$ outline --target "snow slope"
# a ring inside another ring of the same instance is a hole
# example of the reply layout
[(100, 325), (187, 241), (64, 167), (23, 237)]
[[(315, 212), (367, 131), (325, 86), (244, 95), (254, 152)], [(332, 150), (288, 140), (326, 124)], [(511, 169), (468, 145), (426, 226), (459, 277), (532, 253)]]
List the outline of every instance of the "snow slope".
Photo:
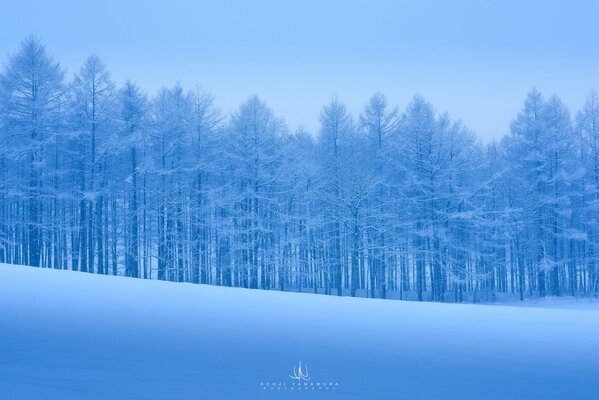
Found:
[[(575, 310), (404, 302), (250, 290), (149, 281), (4, 265), (0, 265), (0, 399), (352, 399), (599, 399), (599, 312), (595, 309)], [(309, 380), (301, 383), (321, 383), (321, 389), (293, 389), (293, 367), (308, 366)], [(278, 384), (281, 389), (265, 389), (265, 382)]]

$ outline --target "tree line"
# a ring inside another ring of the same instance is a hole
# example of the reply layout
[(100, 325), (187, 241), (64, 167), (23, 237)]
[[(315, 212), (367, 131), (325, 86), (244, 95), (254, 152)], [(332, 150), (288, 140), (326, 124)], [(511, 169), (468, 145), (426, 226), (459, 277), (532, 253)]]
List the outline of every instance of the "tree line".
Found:
[(0, 77), (0, 262), (112, 275), (229, 286), (372, 297), (461, 302), (489, 301), (502, 294), (524, 297), (557, 295), (596, 296), (599, 291), (599, 99), (593, 91), (573, 119), (559, 97), (546, 98), (533, 88), (503, 140), (484, 145), (468, 129), (416, 95), (404, 111), (390, 106), (382, 94), (374, 94), (360, 114), (354, 117), (337, 98), (322, 108), (318, 135), (291, 130), (255, 95), (229, 115), (218, 110), (210, 94), (198, 88), (187, 91), (179, 85), (162, 89), (150, 97), (131, 81), (117, 88), (101, 59), (92, 55), (68, 82), (64, 71), (36, 38), (27, 38), (5, 64)]

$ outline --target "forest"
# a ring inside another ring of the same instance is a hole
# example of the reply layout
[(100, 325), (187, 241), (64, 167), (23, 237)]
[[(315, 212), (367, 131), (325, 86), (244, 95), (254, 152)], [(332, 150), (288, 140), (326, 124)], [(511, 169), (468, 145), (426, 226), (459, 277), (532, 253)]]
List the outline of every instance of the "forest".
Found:
[(359, 115), (352, 115), (340, 99), (334, 98), (321, 109), (319, 131), (291, 130), (258, 96), (251, 96), (233, 112), (221, 112), (211, 94), (199, 87), (186, 89), (177, 84), (150, 95), (130, 80), (118, 86), (101, 60), (92, 54), (71, 78), (37, 38), (29, 37), (6, 59), (0, 74), (0, 262), (147, 279), (260, 289), (441, 302), (485, 302), (504, 295), (520, 299), (548, 296), (598, 296), (599, 286), (599, 97), (591, 90), (582, 108), (572, 115), (559, 97), (530, 90), (502, 140), (485, 144), (461, 122), (437, 110), (421, 96), (415, 95), (404, 110), (392, 106), (382, 93), (372, 95)]

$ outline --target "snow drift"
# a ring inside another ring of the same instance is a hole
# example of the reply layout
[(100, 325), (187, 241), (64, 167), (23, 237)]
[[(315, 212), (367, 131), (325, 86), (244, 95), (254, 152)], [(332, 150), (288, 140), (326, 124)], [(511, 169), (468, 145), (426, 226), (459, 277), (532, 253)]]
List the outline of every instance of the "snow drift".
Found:
[[(0, 264), (0, 398), (13, 399), (238, 399), (313, 399), (595, 399), (599, 398), (599, 311), (591, 309), (575, 310), (404, 302), (250, 290), (121, 278)], [(304, 378), (296, 379), (300, 361)]]

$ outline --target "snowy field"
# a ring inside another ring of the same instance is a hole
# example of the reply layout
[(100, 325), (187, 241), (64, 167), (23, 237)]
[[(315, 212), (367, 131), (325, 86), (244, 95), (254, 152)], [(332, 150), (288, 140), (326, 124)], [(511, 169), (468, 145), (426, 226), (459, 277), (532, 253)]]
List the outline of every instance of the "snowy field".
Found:
[(583, 297), (579, 298), (569, 296), (563, 297), (550, 297), (531, 299), (525, 299), (523, 302), (515, 299), (507, 299), (504, 301), (499, 301), (493, 304), (505, 306), (526, 307), (551, 308), (556, 309), (596, 310), (594, 311), (599, 311), (599, 299), (595, 298), (587, 298)]
[[(34, 268), (0, 265), (0, 399), (455, 399), (599, 399), (599, 309), (593, 306), (561, 308), (517, 307), (490, 305), (460, 305), (343, 298), (306, 294), (273, 292), (140, 280)], [(296, 376), (303, 375), (302, 390), (297, 390), (294, 369)], [(296, 369), (302, 361), (302, 375)]]

